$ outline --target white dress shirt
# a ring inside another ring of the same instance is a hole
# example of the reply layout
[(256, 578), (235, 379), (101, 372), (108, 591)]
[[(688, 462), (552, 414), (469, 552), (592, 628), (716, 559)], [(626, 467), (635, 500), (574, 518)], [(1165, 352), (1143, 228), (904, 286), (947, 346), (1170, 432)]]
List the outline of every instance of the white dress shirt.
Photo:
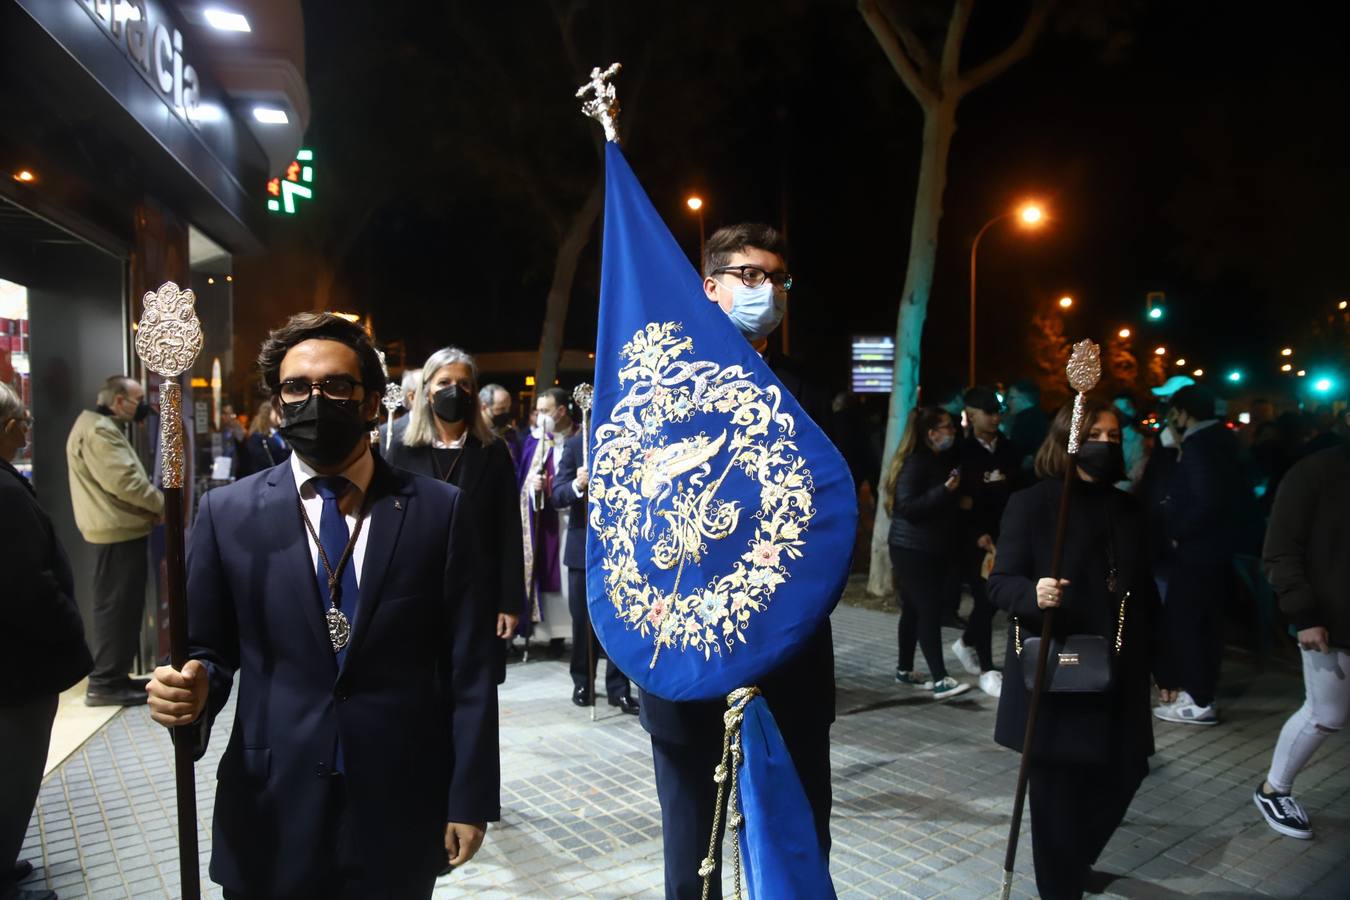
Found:
[[(338, 501), (345, 518), (349, 535), (356, 526), (357, 518), (373, 477), (374, 463), (371, 454), (367, 451), (354, 464), (339, 474), (353, 484)], [(290, 456), (292, 471), (304, 510), (316, 533), (320, 532), (323, 501), (311, 481), (320, 475), (294, 452)], [(352, 551), (350, 562), (359, 588), (371, 522), (368, 515)], [(319, 547), (306, 528), (306, 538), (309, 548), (313, 567), (316, 572), (319, 565)], [(337, 560), (330, 560), (330, 564), (337, 565)]]

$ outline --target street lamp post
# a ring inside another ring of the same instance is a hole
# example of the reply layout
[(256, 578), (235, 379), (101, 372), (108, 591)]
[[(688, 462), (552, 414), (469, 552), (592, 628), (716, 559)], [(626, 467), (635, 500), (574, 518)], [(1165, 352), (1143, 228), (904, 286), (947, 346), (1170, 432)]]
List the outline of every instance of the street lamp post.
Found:
[(976, 383), (976, 315), (977, 253), (980, 242), (986, 231), (995, 224), (1005, 219), (1015, 216), (1020, 220), (1024, 227), (1033, 228), (1037, 227), (1044, 221), (1044, 210), (1036, 203), (1027, 203), (1015, 211), (1011, 211), (1000, 214), (987, 221), (978, 232), (972, 244), (970, 255), (969, 306), (969, 363), (968, 367), (969, 385), (973, 387)]
[(686, 201), (688, 208), (697, 214), (699, 230), (699, 251), (698, 268), (702, 269), (705, 244), (704, 214), (703, 211), (704, 201), (697, 195), (689, 197)]

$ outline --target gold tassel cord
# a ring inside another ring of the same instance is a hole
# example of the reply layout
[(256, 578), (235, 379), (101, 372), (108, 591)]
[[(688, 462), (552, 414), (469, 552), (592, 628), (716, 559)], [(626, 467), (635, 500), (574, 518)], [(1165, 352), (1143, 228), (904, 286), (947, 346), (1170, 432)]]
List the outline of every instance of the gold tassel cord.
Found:
[[(727, 825), (732, 831), (733, 863), (733, 899), (741, 900), (741, 858), (739, 840), (739, 828), (743, 822), (738, 799), (738, 774), (742, 758), (741, 729), (745, 706), (760, 693), (758, 687), (751, 686), (734, 690), (727, 697), (728, 709), (724, 714), (725, 725), (722, 756), (713, 776), (718, 786), (713, 825), (708, 854), (700, 865), (699, 874), (703, 880), (702, 899), (708, 900), (712, 878), (715, 871), (722, 810), (725, 801), (727, 809)], [(730, 795), (726, 793), (730, 780)]]

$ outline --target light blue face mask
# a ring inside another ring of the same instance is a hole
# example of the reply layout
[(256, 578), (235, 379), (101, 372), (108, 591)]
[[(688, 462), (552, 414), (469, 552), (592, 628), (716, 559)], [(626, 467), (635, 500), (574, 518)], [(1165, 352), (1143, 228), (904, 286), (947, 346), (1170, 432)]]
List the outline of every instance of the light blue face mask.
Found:
[(733, 287), (733, 308), (726, 314), (748, 340), (757, 341), (767, 336), (780, 324), (784, 315), (786, 299), (775, 290), (772, 282), (768, 280), (752, 289), (739, 284)]

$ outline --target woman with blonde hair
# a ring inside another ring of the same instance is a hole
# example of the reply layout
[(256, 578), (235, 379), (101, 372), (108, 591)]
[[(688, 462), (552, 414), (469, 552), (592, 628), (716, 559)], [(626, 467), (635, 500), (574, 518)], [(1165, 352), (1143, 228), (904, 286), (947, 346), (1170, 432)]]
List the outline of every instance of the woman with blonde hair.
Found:
[(473, 588), (485, 605), (484, 613), (496, 622), (492, 661), (498, 685), (505, 680), (505, 642), (513, 635), (524, 604), (523, 546), (517, 508), (518, 500), (513, 462), (506, 444), (492, 432), (480, 412), (478, 367), (471, 356), (458, 348), (446, 346), (431, 355), (422, 368), (423, 377), (401, 437), (396, 435), (386, 460), (393, 466), (450, 483), (463, 492), (463, 509), (472, 524), (475, 566)]
[[(887, 508), (892, 516), (888, 543), (901, 610), (898, 632), (898, 662), (895, 677), (898, 684), (931, 690), (934, 698), (941, 701), (968, 691), (971, 686), (948, 676), (943, 657), (941, 618), (949, 577), (955, 563), (952, 554), (958, 521), (959, 466), (954, 451), (958, 429), (950, 413), (938, 406), (919, 406), (911, 412), (904, 435), (889, 468), (884, 485)], [(931, 673), (931, 682), (913, 670), (916, 644), (921, 645)]]
[(240, 478), (274, 467), (289, 458), (290, 449), (277, 430), (280, 423), (277, 411), (270, 399), (261, 401), (250, 423), (247, 435), (237, 459), (235, 477)]

